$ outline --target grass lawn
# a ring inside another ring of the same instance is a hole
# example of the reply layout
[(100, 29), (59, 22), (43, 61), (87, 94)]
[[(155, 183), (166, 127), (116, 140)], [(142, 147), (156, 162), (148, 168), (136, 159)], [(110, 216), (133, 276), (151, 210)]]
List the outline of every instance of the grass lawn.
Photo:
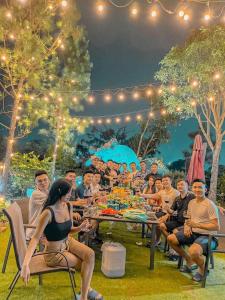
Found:
[[(117, 279), (111, 279), (107, 278), (102, 274), (100, 269), (101, 263), (101, 253), (97, 250), (96, 257), (96, 263), (95, 270), (92, 282), (92, 286), (104, 295), (104, 300), (145, 300), (154, 299), (167, 300), (190, 299), (195, 300), (208, 299), (225, 300), (225, 255), (215, 255), (215, 270), (211, 271), (208, 279), (206, 288), (202, 289), (199, 284), (194, 283), (188, 275), (182, 274), (177, 270), (177, 263), (167, 261), (164, 257), (163, 253), (157, 251), (154, 271), (148, 270), (149, 260), (149, 248), (135, 246), (135, 241), (140, 240), (140, 233), (133, 233), (126, 231), (126, 224), (116, 224), (113, 228), (113, 234), (110, 238), (123, 244), (127, 248), (126, 274), (123, 278)], [(72, 293), (69, 284), (69, 276), (65, 273), (43, 275), (43, 286), (38, 286), (38, 280), (35, 276), (31, 280), (26, 288), (21, 280), (19, 280), (10, 299), (45, 300), (61, 300), (72, 299)], [(0, 273), (0, 300), (5, 299), (8, 291), (8, 287), (15, 273), (16, 269), (14, 254), (12, 250), (5, 274)], [(0, 256), (1, 268), (9, 232), (8, 231), (0, 234)], [(101, 224), (101, 232), (106, 241), (108, 238), (106, 234), (108, 226), (106, 222), (105, 224)], [(80, 274), (76, 273), (77, 291), (79, 291), (80, 281)]]

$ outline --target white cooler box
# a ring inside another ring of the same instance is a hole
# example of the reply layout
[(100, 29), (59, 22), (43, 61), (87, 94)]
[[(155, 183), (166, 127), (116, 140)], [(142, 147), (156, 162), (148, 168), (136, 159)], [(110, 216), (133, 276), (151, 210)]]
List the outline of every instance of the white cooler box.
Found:
[(101, 269), (104, 275), (111, 278), (115, 278), (124, 276), (125, 272), (126, 254), (126, 248), (122, 245), (119, 243), (107, 242), (102, 245), (101, 251), (102, 249), (102, 260)]

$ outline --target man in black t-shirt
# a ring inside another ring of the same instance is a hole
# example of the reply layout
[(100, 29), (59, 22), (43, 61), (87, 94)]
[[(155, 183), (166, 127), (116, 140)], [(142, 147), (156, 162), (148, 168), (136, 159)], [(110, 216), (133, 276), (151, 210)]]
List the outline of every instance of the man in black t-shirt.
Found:
[(163, 218), (162, 216), (162, 221), (160, 224), (160, 228), (163, 234), (167, 237), (175, 229), (183, 226), (185, 221), (184, 215), (187, 211), (188, 205), (190, 201), (191, 200), (195, 198), (194, 194), (188, 191), (188, 186), (187, 182), (183, 179), (179, 179), (177, 182), (177, 189), (180, 193), (181, 194), (177, 197), (176, 197), (171, 207), (172, 208), (167, 207), (167, 213)]

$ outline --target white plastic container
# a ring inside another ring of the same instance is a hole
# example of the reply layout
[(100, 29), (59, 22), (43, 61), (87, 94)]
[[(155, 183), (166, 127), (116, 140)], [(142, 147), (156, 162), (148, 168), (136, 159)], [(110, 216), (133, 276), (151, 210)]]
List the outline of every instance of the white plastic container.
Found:
[(125, 272), (126, 254), (126, 248), (122, 245), (119, 243), (107, 242), (102, 245), (101, 251), (102, 249), (102, 260), (101, 269), (103, 273), (106, 277), (114, 278), (118, 278), (124, 276)]

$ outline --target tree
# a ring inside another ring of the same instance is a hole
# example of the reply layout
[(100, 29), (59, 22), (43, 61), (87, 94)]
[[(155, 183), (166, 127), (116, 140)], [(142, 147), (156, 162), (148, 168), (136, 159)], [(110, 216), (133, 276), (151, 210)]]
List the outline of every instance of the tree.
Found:
[(9, 198), (24, 196), (27, 188), (34, 186), (34, 173), (38, 170), (43, 169), (49, 172), (51, 167), (50, 158), (48, 157), (42, 160), (36, 155), (32, 152), (23, 154), (17, 152), (13, 155), (12, 159), (12, 163), (10, 171), (10, 176), (8, 190), (8, 194)]
[(225, 133), (224, 127), (225, 111), (225, 88), (224, 84), (225, 64), (225, 26), (221, 25), (214, 26), (200, 29), (195, 31), (183, 45), (172, 48), (168, 54), (164, 57), (160, 64), (161, 68), (156, 74), (155, 78), (164, 85), (162, 98), (169, 112), (176, 112), (181, 116), (187, 117), (194, 116), (197, 120), (202, 133), (206, 140), (213, 154), (211, 173), (209, 198), (215, 200), (216, 196), (218, 169), (220, 153)]
[(153, 120), (149, 114), (148, 118), (140, 123), (140, 127), (138, 133), (131, 137), (127, 143), (136, 153), (138, 157), (142, 157), (144, 159), (149, 156), (155, 155), (158, 151), (158, 146), (162, 143), (168, 142), (169, 138), (170, 138), (170, 134), (168, 130), (168, 125), (175, 123), (177, 121), (177, 117), (168, 115), (157, 117)]
[[(11, 158), (14, 142), (18, 137), (22, 137), (30, 132), (32, 127), (36, 125), (38, 120), (42, 117), (47, 119), (49, 110), (44, 108), (55, 106), (55, 112), (48, 119), (55, 118), (56, 123), (63, 122), (59, 117), (59, 112), (63, 105), (56, 104), (56, 98), (61, 100), (58, 90), (62, 91), (62, 78), (66, 88), (70, 87), (68, 91), (83, 91), (83, 87), (88, 87), (90, 79), (90, 65), (87, 73), (87, 67), (83, 66), (89, 64), (89, 58), (85, 43), (84, 31), (81, 27), (77, 25), (79, 18), (79, 14), (74, 1), (53, 1), (49, 2), (45, 0), (35, 1), (30, 0), (24, 1), (5, 1), (0, 7), (0, 57), (1, 61), (0, 70), (0, 81), (2, 105), (5, 109), (4, 114), (10, 114), (10, 124), (0, 124), (9, 130), (4, 167), (3, 182), (3, 193), (5, 191), (8, 178)], [(47, 93), (50, 87), (52, 88), (51, 97), (52, 105), (47, 105)], [(69, 119), (70, 110), (68, 106), (63, 113), (63, 118)], [(72, 71), (72, 66), (75, 56), (80, 59), (81, 65), (75, 64)], [(70, 57), (72, 43), (76, 48), (73, 57)], [(61, 125), (55, 127), (57, 131)], [(81, 46), (84, 44), (84, 53)], [(70, 55), (64, 56), (64, 52)], [(69, 79), (71, 74), (74, 75)], [(83, 96), (83, 92), (79, 93)], [(57, 140), (55, 144), (57, 147)], [(81, 74), (78, 73), (82, 70)]]

